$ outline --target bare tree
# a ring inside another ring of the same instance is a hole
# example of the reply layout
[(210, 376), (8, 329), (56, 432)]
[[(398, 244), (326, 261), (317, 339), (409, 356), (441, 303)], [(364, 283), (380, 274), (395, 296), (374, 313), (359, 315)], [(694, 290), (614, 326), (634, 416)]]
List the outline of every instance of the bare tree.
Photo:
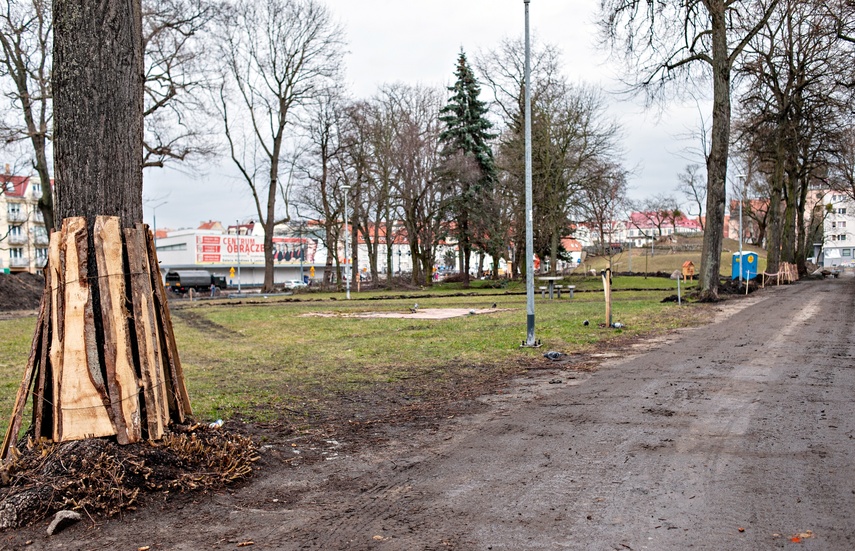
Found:
[(646, 2), (641, 0), (602, 0), (602, 28), (604, 39), (627, 59), (632, 70), (629, 83), (633, 90), (645, 92), (652, 98), (661, 97), (666, 86), (676, 81), (691, 83), (698, 77), (712, 79), (713, 113), (709, 155), (707, 159), (707, 223), (704, 239), (700, 277), (703, 300), (716, 300), (718, 296), (719, 275), (726, 201), (726, 179), (730, 138), (731, 98), (730, 92), (732, 70), (747, 44), (763, 26), (779, 0), (702, 0)]
[[(559, 72), (559, 56), (556, 48), (547, 46), (535, 49), (532, 94), (532, 158), (535, 234), (535, 253), (543, 258), (550, 257), (550, 268), (555, 271), (561, 238), (568, 232), (570, 212), (586, 178), (586, 165), (607, 156), (618, 160), (622, 153), (618, 144), (621, 131), (619, 125), (605, 116), (605, 103), (599, 90), (590, 86), (569, 84)], [(519, 197), (524, 179), (523, 103), (524, 49), (523, 41), (504, 41), (498, 49), (478, 58), (477, 66), (484, 75), (484, 81), (491, 90), (507, 128), (500, 141), (500, 168), (513, 174), (506, 182), (515, 185)], [(523, 209), (517, 208), (515, 228), (525, 228)]]
[(206, 124), (200, 114), (204, 111), (202, 93), (209, 87), (203, 66), (203, 53), (206, 43), (203, 32), (215, 16), (214, 3), (208, 0), (144, 0), (142, 5), (143, 31), (143, 44), (145, 55), (145, 130), (143, 148), (143, 167), (161, 167), (170, 161), (185, 161), (193, 157), (204, 157), (212, 152), (212, 141), (206, 134)]
[(438, 182), (440, 123), (438, 117), (442, 102), (441, 94), (438, 90), (417, 86), (394, 85), (384, 87), (380, 93), (381, 100), (392, 115), (394, 134), (394, 141), (397, 145), (393, 157), (396, 177), (393, 186), (395, 202), (399, 207), (409, 244), (413, 262), (412, 283), (418, 285), (430, 285), (435, 258), (435, 250), (440, 241), (448, 232), (442, 216), (442, 211), (450, 191)]
[(393, 273), (393, 246), (400, 233), (400, 222), (397, 218), (397, 204), (393, 188), (397, 173), (395, 161), (397, 144), (395, 137), (395, 109), (384, 101), (382, 93), (367, 100), (356, 102), (349, 106), (346, 113), (347, 124), (343, 138), (345, 152), (343, 161), (358, 192), (356, 199), (359, 215), (355, 222), (367, 251), (372, 280), (379, 281), (379, 262), (381, 247), (385, 252), (387, 280), (391, 280)]
[(608, 256), (610, 266), (612, 254), (611, 239), (606, 237), (611, 235), (613, 225), (626, 204), (627, 180), (627, 172), (618, 164), (605, 159), (599, 159), (590, 166), (589, 175), (581, 189), (581, 196), (577, 202), (574, 210), (578, 218), (583, 221), (590, 227), (595, 228), (600, 240), (600, 254)]
[(832, 170), (829, 181), (832, 185), (832, 188), (846, 194), (851, 201), (855, 201), (855, 129), (850, 127), (846, 132), (841, 133), (835, 152), (835, 161), (832, 166)]
[(670, 225), (676, 231), (676, 222), (682, 217), (682, 213), (675, 198), (668, 194), (660, 193), (636, 202), (632, 205), (635, 209), (638, 216), (632, 218), (638, 225), (642, 222), (654, 226), (658, 237), (665, 235), (664, 228)]
[(699, 173), (701, 167), (696, 164), (688, 164), (678, 176), (678, 191), (682, 193), (690, 203), (698, 208), (697, 217), (702, 230), (704, 229), (704, 220), (703, 215), (706, 196), (706, 184)]
[[(333, 85), (340, 73), (343, 50), (343, 31), (333, 20), (328, 10), (316, 0), (235, 0), (225, 7), (220, 23), (219, 53), (223, 62), (223, 83), (220, 89), (219, 108), (231, 158), (252, 193), (260, 223), (264, 230), (265, 272), (263, 290), (273, 290), (273, 227), (288, 220), (288, 190), (280, 179), (281, 159), (287, 147), (286, 127), (294, 115), (293, 110), (303, 107), (325, 89)], [(277, 209), (277, 199), (281, 199), (283, 205)]]
[(828, 179), (834, 163), (834, 151), (851, 124), (852, 92), (851, 43), (841, 39), (834, 22), (842, 16), (827, 1), (801, 2), (782, 0), (768, 22), (750, 43), (747, 58), (740, 70), (747, 84), (741, 95), (741, 108), (737, 126), (742, 147), (750, 157), (759, 159), (758, 169), (769, 183), (768, 230), (768, 268), (775, 272), (780, 261), (798, 264), (800, 273), (805, 273), (812, 231), (807, 222), (813, 210), (809, 196), (811, 187)]
[[(340, 137), (341, 131), (343, 107), (340, 96), (331, 92), (323, 93), (311, 103), (301, 123), (306, 135), (307, 146), (304, 153), (296, 157), (298, 164), (298, 172), (304, 181), (295, 195), (296, 206), (317, 219), (322, 230), (319, 237), (329, 252), (337, 251), (340, 241), (343, 216), (343, 192), (341, 188), (346, 182), (342, 180), (341, 157), (343, 150)], [(334, 263), (337, 281), (341, 281), (341, 268), (338, 254), (328, 254), (324, 274), (324, 284), (332, 283)]]
[[(57, 220), (83, 215), (91, 229), (96, 215), (111, 215), (120, 217), (123, 227), (131, 227), (142, 220), (142, 81), (143, 58), (139, 0), (105, 13), (100, 1), (88, 0), (79, 5), (78, 0), (55, 0), (53, 10), (56, 32), (53, 52), (54, 66), (52, 83), (56, 110), (56, 129), (55, 158), (58, 183), (56, 192)], [(115, 30), (115, 43), (107, 43), (101, 38), (109, 27)]]
[(41, 194), (38, 204), (47, 229), (54, 228), (53, 200), (48, 153), (48, 145), (52, 135), (51, 70), (52, 22), (50, 0), (38, 0), (24, 1), (6, 0), (0, 7), (0, 78), (5, 81), (4, 89), (7, 102), (3, 114), (1, 131), (4, 142), (28, 141), (31, 147), (32, 165), (40, 180)]

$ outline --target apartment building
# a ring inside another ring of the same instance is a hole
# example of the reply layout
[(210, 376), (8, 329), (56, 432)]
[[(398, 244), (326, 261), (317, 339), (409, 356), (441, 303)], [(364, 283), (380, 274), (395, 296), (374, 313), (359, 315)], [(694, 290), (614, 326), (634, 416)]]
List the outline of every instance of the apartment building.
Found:
[(0, 176), (0, 233), (0, 269), (6, 273), (26, 271), (32, 273), (37, 273), (46, 265), (48, 250), (49, 238), (42, 215), (38, 208), (38, 201), (41, 196), (41, 186), (37, 177), (7, 175)]
[(855, 266), (855, 202), (844, 193), (831, 191), (832, 192), (821, 192), (824, 217), (823, 228), (823, 239), (819, 261), (820, 265), (826, 267), (844, 267)]

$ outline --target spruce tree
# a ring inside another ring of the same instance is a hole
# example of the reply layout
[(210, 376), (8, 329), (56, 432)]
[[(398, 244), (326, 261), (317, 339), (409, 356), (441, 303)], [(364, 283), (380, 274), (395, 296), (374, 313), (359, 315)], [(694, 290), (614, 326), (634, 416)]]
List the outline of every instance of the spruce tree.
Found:
[(464, 284), (469, 284), (469, 259), (474, 246), (490, 237), (489, 224), (491, 219), (489, 206), (496, 179), (496, 168), (492, 150), (488, 142), (496, 136), (490, 132), (492, 125), (487, 118), (488, 106), (479, 99), (480, 87), (462, 49), (460, 51), (455, 72), (456, 82), (447, 89), (452, 93), (447, 104), (440, 112), (440, 121), (446, 126), (440, 136), (443, 176), (452, 192), (448, 207), (449, 218), (453, 223), (452, 231), (456, 235), (461, 256), (461, 268)]

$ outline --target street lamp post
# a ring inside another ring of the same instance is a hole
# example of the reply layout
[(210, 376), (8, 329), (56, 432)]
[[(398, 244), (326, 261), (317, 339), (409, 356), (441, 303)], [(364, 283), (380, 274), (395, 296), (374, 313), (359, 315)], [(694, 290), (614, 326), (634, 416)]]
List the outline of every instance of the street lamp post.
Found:
[(240, 227), (239, 220), (236, 220), (236, 231), (235, 236), (237, 255), (237, 271), (238, 291), (238, 295), (242, 294), (241, 293), (241, 270), (240, 247)]
[(164, 201), (152, 207), (151, 208), (153, 212), (153, 229), (155, 249), (156, 249), (157, 239), (157, 233), (156, 212), (157, 208), (166, 204), (168, 201)]
[(344, 192), (344, 236), (345, 258), (345, 275), (346, 299), (350, 300), (350, 276), (349, 272), (350, 262), (349, 239), (348, 228), (348, 193), (351, 188), (348, 184), (341, 187)]
[(739, 243), (739, 282), (741, 287), (743, 281), (743, 274), (744, 272), (743, 265), (743, 204), (744, 188), (745, 176), (740, 174), (738, 177), (742, 185), (740, 190), (739, 211), (739, 235), (738, 239)]
[(301, 220), (298, 235), (299, 235), (300, 257), (300, 279), (301, 283), (305, 283), (304, 274), (304, 259), (305, 253), (303, 239), (303, 230), (305, 222)]
[(525, 199), (526, 245), (526, 286), (527, 326), (526, 339), (523, 344), (530, 347), (536, 346), (535, 331), (534, 286), (533, 235), (533, 203), (532, 180), (532, 157), (531, 112), (530, 61), (529, 0), (524, 0), (525, 10), (525, 66), (524, 71), (525, 93), (525, 116)]

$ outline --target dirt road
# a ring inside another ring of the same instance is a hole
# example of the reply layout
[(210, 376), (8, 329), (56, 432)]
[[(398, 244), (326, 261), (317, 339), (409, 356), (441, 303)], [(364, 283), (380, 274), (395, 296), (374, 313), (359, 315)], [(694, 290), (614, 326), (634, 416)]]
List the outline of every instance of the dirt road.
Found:
[(0, 542), (17, 549), (24, 536), (36, 540), (25, 549), (152, 549), (187, 550), (234, 549), (245, 542), (248, 549), (509, 550), (672, 550), (855, 549), (855, 338), (855, 279), (845, 278), (799, 284), (765, 291), (724, 307), (718, 323), (677, 333), (629, 356), (607, 360), (593, 375), (566, 371), (532, 372), (501, 394), (484, 398), (487, 405), (480, 413), (448, 420), (436, 431), (393, 434), (390, 445), (349, 456), (334, 456), (335, 442), (329, 443), (331, 460), (295, 469), (285, 467), (265, 474), (243, 489), (185, 502), (180, 509), (149, 508), (94, 528), (81, 524), (49, 540), (40, 535), (8, 535)]

